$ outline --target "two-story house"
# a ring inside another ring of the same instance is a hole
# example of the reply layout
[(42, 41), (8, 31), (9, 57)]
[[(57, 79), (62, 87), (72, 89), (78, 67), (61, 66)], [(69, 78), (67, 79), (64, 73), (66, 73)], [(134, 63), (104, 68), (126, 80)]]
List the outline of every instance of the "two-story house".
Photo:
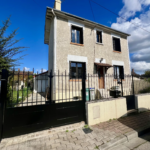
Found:
[[(130, 62), (129, 57), (128, 38), (129, 34), (122, 32), (100, 24), (77, 16), (61, 11), (61, 0), (56, 0), (55, 3), (54, 9), (47, 7), (46, 15), (45, 28), (45, 35), (44, 42), (49, 45), (49, 63), (48, 61), (49, 67), (49, 73), (51, 69), (56, 73), (59, 69), (59, 73), (64, 73), (65, 71), (70, 74), (70, 79), (74, 79), (76, 78), (80, 79), (83, 71), (90, 74), (98, 73), (103, 75), (108, 74), (114, 74), (114, 78), (116, 78), (116, 75), (126, 74), (130, 74)], [(105, 80), (103, 76), (98, 80), (101, 80), (99, 87), (101, 89), (105, 88)]]

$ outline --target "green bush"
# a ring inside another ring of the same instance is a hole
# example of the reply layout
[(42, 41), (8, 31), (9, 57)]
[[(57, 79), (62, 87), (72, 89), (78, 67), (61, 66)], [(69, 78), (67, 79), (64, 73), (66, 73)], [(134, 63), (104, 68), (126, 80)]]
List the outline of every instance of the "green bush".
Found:
[(18, 90), (17, 92), (17, 90), (13, 90), (13, 92), (11, 88), (9, 88), (8, 92), (7, 96), (8, 94), (8, 99), (9, 103), (7, 104), (8, 108), (9, 106), (13, 107), (17, 105), (19, 103), (23, 101), (27, 98), (28, 95), (28, 98), (31, 93), (32, 93), (30, 89), (28, 87), (28, 91), (27, 88), (23, 88), (22, 90)]
[(150, 93), (150, 87), (146, 88), (140, 91), (140, 93)]

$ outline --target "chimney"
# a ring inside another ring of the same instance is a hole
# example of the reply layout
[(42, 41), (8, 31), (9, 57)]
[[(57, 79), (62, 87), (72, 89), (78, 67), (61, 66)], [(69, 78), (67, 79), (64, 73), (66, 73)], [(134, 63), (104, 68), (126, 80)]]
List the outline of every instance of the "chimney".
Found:
[(61, 12), (61, 0), (55, 0), (54, 9), (60, 10)]

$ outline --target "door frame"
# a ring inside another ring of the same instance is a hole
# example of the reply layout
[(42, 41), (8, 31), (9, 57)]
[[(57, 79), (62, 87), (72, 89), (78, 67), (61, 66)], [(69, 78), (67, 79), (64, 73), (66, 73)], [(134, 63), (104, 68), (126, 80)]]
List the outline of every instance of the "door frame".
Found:
[(98, 84), (99, 82), (100, 78), (99, 80), (99, 75), (100, 69), (103, 69), (103, 88), (100, 88), (100, 84), (99, 86), (99, 90), (100, 89), (105, 89), (106, 85), (105, 87), (105, 75), (106, 71), (105, 67), (100, 67), (97, 69), (98, 73)]

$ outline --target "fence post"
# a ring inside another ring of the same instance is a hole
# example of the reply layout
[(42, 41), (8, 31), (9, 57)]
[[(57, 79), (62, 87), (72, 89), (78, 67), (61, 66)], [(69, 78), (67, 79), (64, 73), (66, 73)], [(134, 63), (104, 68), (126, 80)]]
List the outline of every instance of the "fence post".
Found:
[(5, 69), (2, 70), (1, 84), (1, 88), (0, 101), (0, 143), (3, 137), (3, 131), (4, 119), (4, 115), (5, 107), (6, 107), (5, 104), (7, 103), (5, 103), (7, 99), (7, 85), (8, 75), (8, 71)]
[(133, 69), (132, 72), (132, 85), (133, 91), (133, 95), (135, 95), (134, 89), (134, 85), (133, 74)]
[(123, 87), (122, 78), (121, 76), (121, 82), (122, 94), (122, 98), (123, 96), (123, 89), (124, 91)]
[(86, 73), (87, 72), (83, 71), (82, 84), (82, 97), (83, 105), (84, 109), (83, 107), (84, 119), (85, 123), (87, 123), (86, 116)]
[(50, 72), (50, 84), (49, 97), (49, 102), (52, 103), (52, 69)]

